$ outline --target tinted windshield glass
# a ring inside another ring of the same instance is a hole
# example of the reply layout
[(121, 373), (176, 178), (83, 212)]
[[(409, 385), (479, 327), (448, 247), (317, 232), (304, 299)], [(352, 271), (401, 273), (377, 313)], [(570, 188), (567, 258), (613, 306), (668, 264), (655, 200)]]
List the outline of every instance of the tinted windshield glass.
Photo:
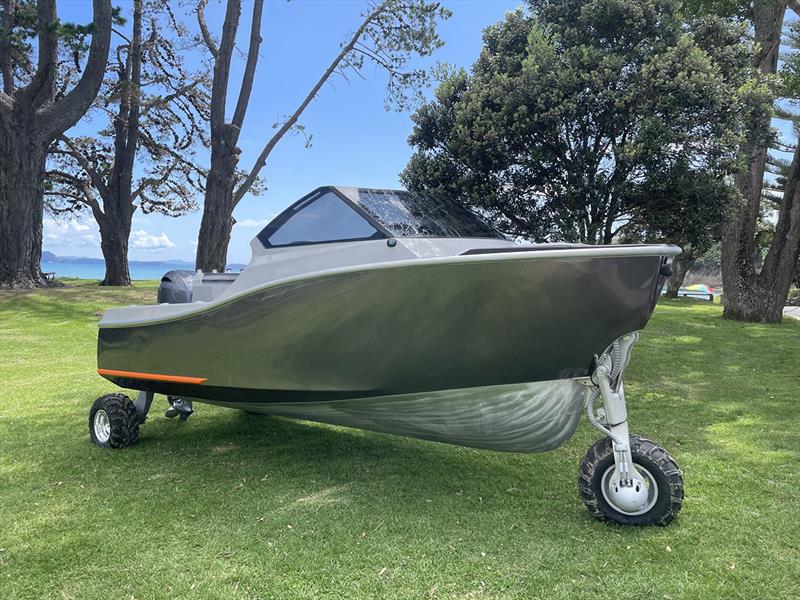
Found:
[(366, 239), (374, 237), (383, 237), (369, 222), (333, 192), (325, 192), (318, 196), (310, 199), (294, 208), (288, 215), (272, 223), (259, 234), (259, 239), (271, 246), (280, 246), (349, 240)]
[(503, 238), (501, 234), (485, 222), (477, 215), (462, 205), (449, 199), (431, 197), (405, 191), (358, 189), (351, 188), (346, 190), (347, 195), (396, 237), (480, 237)]

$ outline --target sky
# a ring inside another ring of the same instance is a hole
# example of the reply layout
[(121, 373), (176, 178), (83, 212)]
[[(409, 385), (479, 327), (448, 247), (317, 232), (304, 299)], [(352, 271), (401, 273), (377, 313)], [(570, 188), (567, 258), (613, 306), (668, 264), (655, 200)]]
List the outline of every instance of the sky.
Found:
[[(233, 213), (236, 220), (228, 255), (229, 263), (248, 263), (250, 256), (249, 242), (270, 219), (295, 200), (321, 185), (338, 185), (395, 188), (400, 186), (398, 177), (413, 152), (406, 142), (412, 128), (411, 113), (384, 110), (386, 75), (370, 66), (365, 71), (366, 79), (350, 78), (350, 83), (336, 77), (324, 87), (299, 121), (313, 137), (311, 148), (306, 148), (303, 136), (287, 135), (273, 152), (261, 173), (268, 190), (258, 197), (246, 195)], [(273, 131), (273, 124), (292, 112), (339, 49), (340, 42), (357, 27), (365, 2), (358, 0), (267, 0), (262, 21), (262, 46), (248, 113), (239, 144), (243, 152), (240, 166), (248, 170)], [(521, 4), (521, 0), (443, 0), (443, 4), (452, 11), (452, 18), (439, 24), (439, 33), (445, 44), (430, 58), (414, 60), (412, 66), (432, 66), (438, 61), (467, 68), (479, 57), (482, 30)], [(130, 260), (194, 260), (201, 209), (182, 217), (172, 218), (154, 214), (135, 213), (129, 250)], [(78, 220), (45, 218), (44, 249), (61, 256), (101, 257), (98, 229), (88, 214)], [(64, 21), (86, 22), (92, 19), (90, 0), (58, 0), (59, 17)], [(228, 118), (232, 115), (245, 58), (235, 55), (228, 104)], [(210, 0), (206, 17), (213, 32), (222, 31), (223, 2)], [(239, 47), (246, 54), (251, 5), (245, 0), (238, 38)], [(196, 29), (193, 15), (185, 8), (175, 8), (192, 30)], [(97, 124), (81, 123), (70, 133), (84, 135), (91, 133)], [(129, 16), (130, 2), (114, 1)]]

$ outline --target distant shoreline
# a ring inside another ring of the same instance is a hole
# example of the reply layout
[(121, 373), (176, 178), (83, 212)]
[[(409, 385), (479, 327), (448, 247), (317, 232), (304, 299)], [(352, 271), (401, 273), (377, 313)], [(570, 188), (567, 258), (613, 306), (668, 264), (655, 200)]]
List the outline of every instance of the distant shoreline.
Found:
[[(105, 275), (105, 266), (103, 262), (93, 263), (78, 261), (60, 261), (56, 262), (42, 261), (41, 268), (43, 272), (54, 273), (56, 278), (69, 277), (102, 280)], [(179, 269), (191, 270), (192, 265), (185, 263), (163, 263), (145, 264), (133, 262), (128, 266), (132, 280), (147, 280), (160, 279), (167, 271)]]
[[(102, 280), (105, 275), (105, 265), (102, 259), (79, 257), (59, 257), (50, 252), (44, 251), (41, 263), (42, 272), (55, 273), (55, 278), (72, 277), (77, 278)], [(129, 261), (129, 269), (132, 280), (158, 280), (167, 272), (173, 270), (185, 270), (194, 271), (194, 264), (189, 262), (177, 261)], [(234, 271), (238, 271), (246, 265), (232, 264), (228, 267)]]

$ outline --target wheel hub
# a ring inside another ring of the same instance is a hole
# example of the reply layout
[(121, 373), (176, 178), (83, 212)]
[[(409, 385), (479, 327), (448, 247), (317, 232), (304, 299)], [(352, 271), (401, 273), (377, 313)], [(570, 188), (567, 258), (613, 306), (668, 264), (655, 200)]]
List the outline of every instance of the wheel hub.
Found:
[(658, 498), (658, 487), (653, 477), (647, 469), (637, 464), (635, 468), (637, 473), (634, 477), (633, 485), (623, 486), (616, 472), (616, 467), (613, 465), (608, 468), (604, 474), (601, 483), (602, 495), (612, 508), (623, 514), (632, 516), (644, 514), (654, 506)]
[(104, 443), (109, 440), (111, 432), (111, 427), (109, 418), (107, 412), (100, 408), (95, 414), (93, 424), (95, 436), (99, 442)]

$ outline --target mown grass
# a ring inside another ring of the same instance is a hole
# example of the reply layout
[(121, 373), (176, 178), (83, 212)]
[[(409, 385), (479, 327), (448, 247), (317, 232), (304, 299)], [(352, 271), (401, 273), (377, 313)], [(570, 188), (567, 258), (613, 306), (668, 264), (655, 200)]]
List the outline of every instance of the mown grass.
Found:
[(90, 445), (85, 417), (93, 398), (114, 389), (95, 373), (96, 321), (109, 305), (154, 301), (154, 283), (126, 290), (104, 289), (83, 281), (70, 287), (30, 293), (0, 292), (0, 598), (311, 598), (379, 597), (396, 598), (800, 598), (800, 328), (796, 321), (774, 326), (723, 322), (718, 307), (687, 300), (662, 303), (644, 333), (626, 377), (632, 430), (662, 443), (684, 468), (687, 501), (678, 519), (668, 528), (625, 528), (592, 521), (578, 497), (575, 480), (578, 460), (598, 436), (585, 422), (567, 446), (539, 456), (493, 453), (336, 427), (263, 417), (203, 405), (187, 423), (162, 418), (163, 399), (158, 399), (136, 447), (122, 451), (101, 450)]

